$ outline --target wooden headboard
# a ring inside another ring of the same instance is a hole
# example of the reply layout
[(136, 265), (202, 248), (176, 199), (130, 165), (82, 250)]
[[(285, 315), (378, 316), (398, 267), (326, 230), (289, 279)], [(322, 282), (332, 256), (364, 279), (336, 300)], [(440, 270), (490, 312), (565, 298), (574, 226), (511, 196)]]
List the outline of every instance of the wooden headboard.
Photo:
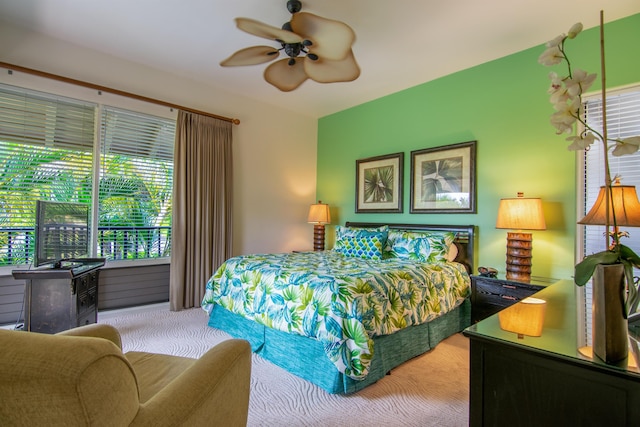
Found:
[(347, 222), (344, 224), (348, 227), (364, 227), (368, 228), (386, 225), (391, 229), (395, 229), (411, 231), (442, 231), (455, 233), (455, 238), (454, 242), (458, 248), (458, 254), (455, 260), (465, 266), (469, 274), (474, 274), (474, 251), (475, 229), (475, 225), (441, 225), (419, 224), (404, 224), (382, 223)]

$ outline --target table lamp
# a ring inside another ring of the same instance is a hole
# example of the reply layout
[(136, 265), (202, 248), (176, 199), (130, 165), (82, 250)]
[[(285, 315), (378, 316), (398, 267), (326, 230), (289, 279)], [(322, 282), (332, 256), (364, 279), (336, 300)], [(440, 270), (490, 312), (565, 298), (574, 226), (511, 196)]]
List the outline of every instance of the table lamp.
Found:
[(532, 261), (532, 234), (528, 232), (522, 232), (522, 230), (545, 230), (546, 226), (540, 198), (524, 198), (523, 193), (519, 192), (516, 198), (504, 198), (500, 200), (496, 228), (518, 230), (507, 234), (506, 273), (506, 279), (530, 283)]
[(313, 224), (314, 224), (314, 251), (323, 251), (325, 248), (325, 229), (324, 225), (330, 223), (330, 212), (328, 204), (324, 204), (320, 201), (317, 203), (310, 206), (307, 222)]
[[(615, 182), (611, 187), (611, 192), (609, 204), (609, 223), (613, 228), (613, 233), (618, 233), (620, 226), (625, 226), (640, 227), (640, 202), (637, 196), (635, 186), (627, 185), (620, 185), (620, 178), (616, 178)], [(582, 220), (578, 221), (578, 224), (589, 225), (606, 225), (607, 210), (606, 207), (606, 186), (601, 186), (596, 201), (591, 209)], [(615, 226), (613, 219), (613, 212), (615, 212)]]
[(537, 337), (541, 336), (543, 327), (546, 308), (546, 301), (538, 298), (528, 297), (513, 305), (506, 308), (498, 313), (499, 321), (501, 329), (511, 332), (516, 333), (519, 339), (522, 339), (525, 335), (530, 336)]

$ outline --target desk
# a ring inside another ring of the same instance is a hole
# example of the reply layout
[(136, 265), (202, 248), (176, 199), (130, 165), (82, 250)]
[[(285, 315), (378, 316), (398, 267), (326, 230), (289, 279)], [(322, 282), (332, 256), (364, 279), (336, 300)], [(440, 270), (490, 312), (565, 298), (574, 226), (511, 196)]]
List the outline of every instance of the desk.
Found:
[(105, 263), (103, 259), (91, 259), (74, 268), (60, 269), (50, 268), (26, 270), (12, 270), (13, 278), (19, 280), (25, 280), (25, 300), (24, 331), (55, 333), (76, 327), (97, 322), (98, 292), (98, 280), (99, 270)]
[[(520, 339), (513, 333), (500, 329), (498, 315), (491, 316), (469, 327), (462, 333), (470, 339), (470, 426), (635, 426), (640, 425), (640, 371), (634, 363), (625, 361), (617, 366), (584, 357), (578, 351), (579, 343), (578, 339), (579, 329), (577, 319), (575, 285), (571, 280), (561, 280), (534, 295), (547, 301), (546, 315), (541, 337), (525, 337)], [(633, 338), (630, 353), (637, 352), (637, 342)]]

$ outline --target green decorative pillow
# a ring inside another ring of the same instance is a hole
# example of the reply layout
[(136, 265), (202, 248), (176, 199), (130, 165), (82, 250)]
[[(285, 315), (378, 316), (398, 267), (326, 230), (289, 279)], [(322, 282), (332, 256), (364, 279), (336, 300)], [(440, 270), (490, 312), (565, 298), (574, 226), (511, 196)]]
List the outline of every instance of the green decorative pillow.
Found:
[(376, 260), (382, 259), (382, 255), (383, 249), (386, 243), (388, 231), (370, 231), (362, 229), (351, 230), (343, 235), (338, 234), (338, 238), (335, 245), (334, 250), (346, 256), (353, 257)]
[(420, 262), (433, 263), (447, 261), (449, 255), (450, 249), (455, 237), (454, 233), (450, 232), (417, 232), (397, 230), (390, 230), (384, 252), (384, 258), (399, 258), (415, 260)]

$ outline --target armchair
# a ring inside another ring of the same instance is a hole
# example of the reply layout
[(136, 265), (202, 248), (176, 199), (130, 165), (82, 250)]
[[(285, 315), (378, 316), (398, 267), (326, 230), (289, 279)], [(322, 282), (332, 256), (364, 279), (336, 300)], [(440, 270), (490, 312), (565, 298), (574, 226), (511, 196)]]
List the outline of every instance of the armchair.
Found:
[(218, 344), (198, 359), (140, 352), (122, 353), (120, 336), (114, 327), (103, 324), (92, 324), (53, 335), (19, 331), (0, 330), (0, 425), (96, 426), (245, 426), (247, 421), (250, 389), (251, 351), (247, 341), (232, 339)]

